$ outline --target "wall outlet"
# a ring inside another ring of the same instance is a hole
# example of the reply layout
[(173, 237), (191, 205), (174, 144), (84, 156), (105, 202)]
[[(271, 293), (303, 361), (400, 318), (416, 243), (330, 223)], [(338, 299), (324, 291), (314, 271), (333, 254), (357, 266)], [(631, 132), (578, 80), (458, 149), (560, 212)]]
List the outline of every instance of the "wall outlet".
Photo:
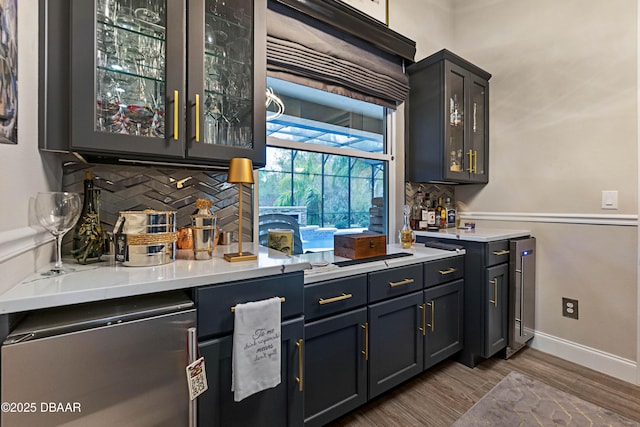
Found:
[(562, 315), (569, 318), (578, 319), (578, 300), (564, 297), (562, 299)]

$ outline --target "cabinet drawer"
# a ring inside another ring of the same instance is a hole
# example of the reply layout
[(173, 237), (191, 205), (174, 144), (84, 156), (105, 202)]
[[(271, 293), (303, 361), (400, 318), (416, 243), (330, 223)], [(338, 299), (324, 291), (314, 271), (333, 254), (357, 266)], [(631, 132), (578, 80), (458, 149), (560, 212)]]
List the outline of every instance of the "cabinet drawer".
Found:
[(306, 321), (328, 315), (365, 305), (367, 302), (367, 278), (366, 274), (355, 276), (332, 280), (311, 285), (304, 286), (304, 312)]
[(373, 302), (388, 298), (394, 297), (423, 289), (423, 264), (416, 264), (409, 266), (396, 268), (384, 271), (369, 273), (369, 302)]
[(204, 337), (232, 332), (234, 323), (234, 314), (230, 309), (237, 304), (261, 300), (277, 296), (285, 299), (281, 307), (282, 320), (303, 314), (303, 272), (296, 272), (291, 274), (270, 276), (257, 279), (235, 282), (223, 285), (215, 285), (200, 287), (195, 290), (195, 299), (197, 306), (197, 323), (198, 337)]
[(429, 287), (464, 277), (464, 256), (456, 256), (458, 257), (449, 258), (425, 263), (425, 287)]
[(509, 240), (504, 240), (502, 241), (490, 242), (486, 244), (485, 263), (487, 267), (507, 262), (509, 261)]

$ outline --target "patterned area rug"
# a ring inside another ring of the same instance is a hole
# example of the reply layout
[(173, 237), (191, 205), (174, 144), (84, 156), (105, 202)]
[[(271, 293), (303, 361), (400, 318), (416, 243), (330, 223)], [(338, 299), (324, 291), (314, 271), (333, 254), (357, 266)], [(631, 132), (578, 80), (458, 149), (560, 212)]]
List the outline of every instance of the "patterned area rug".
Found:
[(479, 426), (523, 426), (573, 426), (577, 427), (590, 426), (631, 426), (638, 427), (640, 424), (620, 415), (590, 403), (538, 381), (516, 372), (511, 372), (457, 421), (452, 425), (456, 427)]

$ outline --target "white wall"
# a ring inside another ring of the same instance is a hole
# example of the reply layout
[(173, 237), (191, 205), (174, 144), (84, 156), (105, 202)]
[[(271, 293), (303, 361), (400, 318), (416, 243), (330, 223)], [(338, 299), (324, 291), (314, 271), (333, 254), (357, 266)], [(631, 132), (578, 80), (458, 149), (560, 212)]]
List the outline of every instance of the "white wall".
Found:
[(62, 169), (54, 156), (41, 156), (38, 150), (38, 116), (37, 112), (38, 100), (38, 35), (37, 30), (38, 0), (18, 0), (18, 145), (0, 144), (0, 159), (2, 174), (2, 184), (0, 188), (0, 198), (4, 201), (0, 210), (0, 286), (0, 293), (49, 261), (51, 254), (51, 244), (33, 251), (33, 246), (44, 240), (50, 240), (39, 226), (31, 227), (35, 222), (31, 207), (36, 192), (60, 190)]

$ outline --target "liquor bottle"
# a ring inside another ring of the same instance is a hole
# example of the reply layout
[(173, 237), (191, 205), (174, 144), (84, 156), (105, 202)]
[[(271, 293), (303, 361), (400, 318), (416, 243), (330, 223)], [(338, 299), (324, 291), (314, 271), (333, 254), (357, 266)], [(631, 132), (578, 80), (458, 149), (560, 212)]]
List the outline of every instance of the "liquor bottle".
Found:
[(399, 237), (401, 248), (406, 249), (411, 247), (413, 243), (413, 238), (414, 234), (409, 225), (409, 215), (412, 209), (408, 205), (404, 205), (403, 209), (404, 217), (404, 222), (402, 227), (399, 233)]
[(427, 230), (430, 231), (438, 231), (437, 215), (436, 210), (436, 204), (435, 200), (428, 202), (428, 215)]
[(445, 200), (446, 220), (446, 228), (454, 228), (456, 225), (456, 219), (457, 213), (455, 208), (452, 203), (451, 198), (447, 197)]
[(73, 241), (73, 247), (71, 253), (78, 263), (82, 264), (86, 264), (100, 261), (101, 256), (103, 252), (104, 238), (99, 215), (99, 201), (100, 189), (95, 189), (91, 171), (86, 171), (84, 183), (84, 196), (82, 212), (74, 228)]
[(412, 229), (416, 230), (420, 230), (420, 223), (422, 216), (423, 198), (423, 194), (421, 190), (418, 190), (415, 197), (414, 203), (412, 207), (411, 214), (411, 221), (410, 225)]
[(439, 229), (442, 229), (446, 227), (446, 211), (443, 206), (442, 201), (442, 197), (438, 197), (438, 203), (436, 209), (436, 222)]

